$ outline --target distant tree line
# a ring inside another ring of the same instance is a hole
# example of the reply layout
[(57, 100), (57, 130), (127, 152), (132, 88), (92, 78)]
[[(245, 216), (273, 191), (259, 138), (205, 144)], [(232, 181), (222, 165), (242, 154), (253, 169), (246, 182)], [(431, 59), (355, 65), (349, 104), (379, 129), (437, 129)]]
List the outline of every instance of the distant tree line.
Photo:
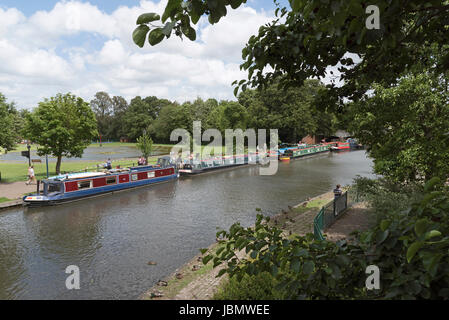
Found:
[(331, 135), (338, 126), (337, 114), (316, 108), (316, 100), (319, 90), (324, 90), (324, 86), (317, 80), (308, 80), (300, 88), (279, 89), (275, 83), (263, 91), (247, 90), (240, 94), (237, 101), (209, 99), (205, 100), (199, 98), (195, 100), (182, 103), (165, 99), (160, 99), (154, 96), (142, 97), (138, 96), (132, 99), (129, 104), (123, 97), (116, 96), (112, 97), (107, 92), (98, 92), (90, 103), (92, 109), (95, 113), (98, 125), (98, 131), (103, 141), (109, 140), (118, 141), (124, 139), (135, 142), (145, 129), (156, 143), (170, 143), (170, 133), (177, 128), (182, 128), (192, 132), (192, 121), (201, 121), (203, 130), (214, 128), (220, 130), (224, 136), (224, 130), (240, 128), (244, 130), (248, 128), (261, 129), (278, 129), (281, 142), (297, 142), (308, 134)]

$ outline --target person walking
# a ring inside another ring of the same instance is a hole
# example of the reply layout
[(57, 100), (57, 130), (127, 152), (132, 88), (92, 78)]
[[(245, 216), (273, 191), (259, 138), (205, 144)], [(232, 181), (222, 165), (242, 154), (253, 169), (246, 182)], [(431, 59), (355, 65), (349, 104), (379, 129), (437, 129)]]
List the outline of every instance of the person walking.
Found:
[(28, 170), (28, 181), (26, 183), (26, 185), (32, 184), (30, 183), (32, 182), (34, 181), (36, 184), (37, 182), (35, 176), (34, 167), (32, 166), (30, 166)]

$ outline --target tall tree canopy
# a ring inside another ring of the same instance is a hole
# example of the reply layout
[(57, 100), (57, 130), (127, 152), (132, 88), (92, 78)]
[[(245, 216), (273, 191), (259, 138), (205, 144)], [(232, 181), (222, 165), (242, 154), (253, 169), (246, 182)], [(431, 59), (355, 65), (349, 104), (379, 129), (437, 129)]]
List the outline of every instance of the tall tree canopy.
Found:
[(363, 144), (368, 145), (370, 155), (374, 160), (376, 172), (398, 182), (422, 180), (428, 180), (435, 175), (445, 180), (449, 177), (449, 89), (448, 84), (425, 74), (401, 79), (398, 86), (387, 88), (377, 84), (373, 94), (352, 105), (353, 120), (350, 127)]
[(147, 129), (158, 116), (161, 109), (165, 106), (173, 104), (169, 100), (163, 99), (159, 99), (154, 96), (146, 97), (142, 99), (140, 96), (138, 96), (131, 100), (130, 104), (127, 110), (124, 114), (122, 121), (124, 122), (125, 129), (127, 133), (127, 137), (131, 140), (135, 141), (139, 137), (142, 135), (143, 131)]
[(112, 128), (111, 124), (113, 112), (113, 101), (107, 92), (97, 92), (94, 99), (90, 103), (91, 107), (95, 114), (97, 120), (98, 126), (98, 130), (99, 134), (102, 138), (108, 138), (112, 133)]
[(310, 134), (317, 134), (330, 135), (334, 132), (336, 121), (335, 117), (331, 114), (324, 112), (317, 112), (314, 107), (318, 93), (325, 86), (317, 80), (308, 80), (300, 87), (292, 87), (285, 90), (279, 89), (277, 83), (272, 84), (262, 91), (256, 90), (247, 90), (239, 95), (239, 102), (248, 109), (249, 116), (249, 127), (259, 129), (275, 128), (279, 130), (279, 137), (281, 141), (286, 142), (295, 143), (304, 137)]
[(81, 157), (84, 150), (98, 134), (95, 116), (88, 103), (84, 102), (84, 100), (69, 93), (64, 95), (59, 94), (51, 98), (39, 103), (38, 107), (31, 113), (27, 115), (26, 122), (24, 130), (26, 137), (39, 145), (37, 151), (39, 156), (46, 155), (52, 155), (57, 157), (56, 170), (58, 175), (60, 171), (62, 157)]
[[(330, 84), (332, 97), (349, 97), (355, 99), (360, 98), (374, 82), (386, 85), (396, 83), (399, 75), (407, 73), (418, 63), (425, 64), (437, 73), (447, 70), (449, 63), (449, 38), (447, 34), (449, 27), (449, 0), (412, 0), (408, 1), (390, 0), (289, 0), (290, 8), (281, 7), (275, 0), (276, 10), (276, 19), (270, 23), (261, 26), (257, 35), (251, 37), (242, 52), (243, 61), (241, 68), (248, 71), (248, 78), (234, 83), (244, 90), (247, 86), (263, 87), (282, 76), (282, 85), (301, 85), (305, 79), (326, 76), (328, 66), (337, 66), (342, 73), (343, 87), (337, 88), (334, 84)], [(196, 32), (192, 26), (198, 23), (200, 17), (207, 16), (209, 23), (214, 24), (227, 14), (228, 10), (237, 8), (247, 0), (169, 0), (162, 17), (155, 13), (142, 14), (137, 20), (137, 27), (133, 33), (133, 39), (138, 46), (143, 47), (147, 38), (150, 45), (155, 45), (172, 34), (192, 40), (196, 40)], [(377, 13), (380, 20), (379, 28), (367, 29), (367, 20), (376, 18)], [(439, 58), (436, 62), (427, 58), (430, 49), (439, 51)], [(354, 53), (361, 61), (355, 61), (348, 53)]]
[(6, 152), (14, 149), (18, 139), (18, 133), (16, 124), (17, 120), (17, 112), (15, 109), (13, 104), (5, 102), (7, 101), (3, 94), (0, 93), (0, 148), (4, 149)]

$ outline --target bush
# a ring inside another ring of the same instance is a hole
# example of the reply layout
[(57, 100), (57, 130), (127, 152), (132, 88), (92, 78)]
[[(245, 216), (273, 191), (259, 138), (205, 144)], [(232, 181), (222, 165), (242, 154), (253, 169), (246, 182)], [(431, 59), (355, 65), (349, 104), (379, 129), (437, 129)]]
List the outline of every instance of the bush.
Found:
[[(232, 299), (252, 299), (278, 297), (291, 299), (449, 299), (449, 190), (437, 179), (431, 179), (423, 189), (421, 200), (414, 203), (405, 210), (398, 211), (402, 205), (395, 205), (395, 210), (383, 212), (381, 220), (370, 230), (357, 234), (355, 243), (319, 241), (314, 239), (312, 234), (288, 238), (282, 237), (282, 230), (267, 224), (268, 218), (258, 217), (254, 228), (243, 228), (238, 223), (233, 225), (228, 232), (224, 231), (217, 232), (217, 236), (228, 240), (222, 240), (220, 249), (216, 253), (203, 258), (203, 264), (213, 259), (214, 267), (226, 261), (228, 267), (220, 271), (219, 276), (228, 273), (232, 280), (220, 296)], [(380, 270), (380, 290), (369, 291), (365, 288), (366, 268), (370, 265), (376, 265)], [(238, 259), (235, 253), (244, 249), (250, 257)], [(273, 280), (266, 276), (268, 272)]]
[(421, 186), (413, 184), (405, 185), (400, 185), (394, 184), (383, 178), (377, 179), (375, 180), (359, 176), (353, 180), (355, 181), (353, 187), (356, 191), (358, 195), (368, 202), (372, 211), (379, 221), (384, 218), (386, 214), (396, 214), (409, 208), (411, 203), (419, 201), (422, 197), (423, 188)]
[(236, 277), (231, 277), (217, 293), (213, 298), (217, 300), (278, 300), (283, 299), (283, 295), (275, 289), (277, 282), (267, 271), (254, 276), (244, 275), (240, 282)]

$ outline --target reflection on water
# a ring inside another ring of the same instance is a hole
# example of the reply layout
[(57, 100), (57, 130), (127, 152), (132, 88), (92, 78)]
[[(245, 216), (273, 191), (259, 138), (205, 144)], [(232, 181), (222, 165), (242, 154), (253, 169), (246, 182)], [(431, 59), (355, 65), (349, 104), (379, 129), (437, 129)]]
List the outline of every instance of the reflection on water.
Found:
[[(85, 299), (134, 299), (158, 281), (171, 273), (197, 253), (198, 249), (210, 245), (215, 239), (216, 227), (227, 228), (234, 222), (239, 221), (246, 226), (253, 224), (257, 213), (255, 208), (262, 208), (265, 214), (273, 214), (305, 199), (330, 190), (337, 184), (349, 184), (356, 174), (369, 176), (371, 172), (371, 161), (366, 158), (364, 151), (346, 153), (326, 154), (279, 164), (279, 170), (275, 176), (259, 176), (257, 166), (242, 167), (231, 170), (184, 178), (178, 181), (132, 190), (60, 206), (35, 209), (16, 209), (0, 214), (0, 299)], [(68, 291), (65, 287), (65, 268), (69, 265), (78, 265), (81, 275), (81, 289)], [(158, 262), (156, 266), (147, 265), (149, 260)]]

